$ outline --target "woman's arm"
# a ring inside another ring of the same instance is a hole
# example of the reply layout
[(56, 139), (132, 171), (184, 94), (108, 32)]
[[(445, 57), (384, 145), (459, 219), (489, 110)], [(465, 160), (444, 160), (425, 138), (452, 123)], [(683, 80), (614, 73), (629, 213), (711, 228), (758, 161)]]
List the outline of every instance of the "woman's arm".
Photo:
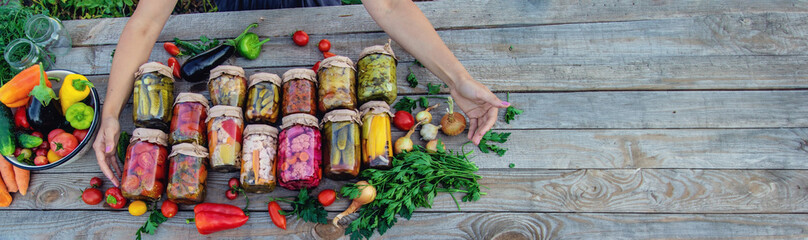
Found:
[[(106, 95), (101, 114), (102, 122), (96, 140), (93, 145), (99, 166), (104, 174), (115, 186), (119, 185), (118, 177), (122, 172), (116, 156), (115, 151), (120, 131), (119, 117), (122, 110), (130, 96), (133, 89), (134, 74), (140, 66), (147, 61), (158, 37), (175, 6), (177, 0), (141, 0), (132, 16), (128, 21), (123, 30), (116, 48), (109, 77)], [(117, 173), (112, 172), (111, 165)]]
[(469, 132), (468, 137), (474, 144), (478, 144), (486, 132), (492, 128), (496, 121), (498, 108), (505, 108), (510, 104), (499, 99), (486, 87), (472, 78), (468, 72), (452, 53), (440, 38), (429, 21), (411, 0), (369, 0), (362, 3), (371, 16), (386, 33), (434, 74), (450, 87), (450, 92), (455, 101), (469, 118)]

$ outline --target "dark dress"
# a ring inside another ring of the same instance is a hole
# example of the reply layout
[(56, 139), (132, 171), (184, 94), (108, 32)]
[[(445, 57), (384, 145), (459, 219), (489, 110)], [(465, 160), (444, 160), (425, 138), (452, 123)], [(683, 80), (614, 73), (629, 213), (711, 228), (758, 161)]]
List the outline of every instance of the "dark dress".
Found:
[(341, 5), (341, 0), (215, 0), (219, 12), (230, 11), (253, 10), (268, 9), (289, 8), (306, 7), (329, 6), (334, 6)]

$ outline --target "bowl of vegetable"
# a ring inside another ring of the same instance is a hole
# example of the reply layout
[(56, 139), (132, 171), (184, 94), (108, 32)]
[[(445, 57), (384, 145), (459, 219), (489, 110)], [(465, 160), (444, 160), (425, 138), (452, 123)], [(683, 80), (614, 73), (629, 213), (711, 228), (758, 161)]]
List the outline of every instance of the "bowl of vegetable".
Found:
[[(0, 132), (11, 132), (11, 142), (7, 139), (0, 139), (0, 151), (5, 159), (15, 166), (23, 169), (35, 171), (50, 169), (73, 161), (80, 158), (90, 149), (99, 126), (101, 105), (97, 90), (84, 76), (68, 70), (50, 70), (46, 72), (47, 80), (40, 81), (40, 70), (37, 65), (22, 71), (0, 89), (0, 95), (8, 95), (11, 99), (7, 97), (0, 97), (0, 101), (5, 105), (0, 112), (0, 124)], [(4, 88), (12, 88), (16, 90), (14, 94), (4, 93)], [(42, 95), (50, 95), (53, 99), (49, 101), (42, 101)], [(48, 94), (45, 85), (52, 87), (53, 93)], [(13, 154), (9, 154), (8, 141), (13, 147)], [(30, 97), (26, 94), (20, 94), (16, 92), (31, 93)], [(52, 97), (58, 95), (58, 100)]]

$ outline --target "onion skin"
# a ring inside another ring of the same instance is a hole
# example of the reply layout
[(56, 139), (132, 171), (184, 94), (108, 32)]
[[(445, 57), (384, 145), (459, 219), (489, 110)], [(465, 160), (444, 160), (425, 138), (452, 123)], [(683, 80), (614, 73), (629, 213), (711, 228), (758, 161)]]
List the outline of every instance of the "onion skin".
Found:
[(461, 114), (457, 112), (448, 113), (442, 117), (441, 121), (441, 127), (442, 125), (441, 131), (445, 134), (449, 136), (454, 136), (458, 135), (464, 131), (466, 127), (466, 121), (465, 117)]

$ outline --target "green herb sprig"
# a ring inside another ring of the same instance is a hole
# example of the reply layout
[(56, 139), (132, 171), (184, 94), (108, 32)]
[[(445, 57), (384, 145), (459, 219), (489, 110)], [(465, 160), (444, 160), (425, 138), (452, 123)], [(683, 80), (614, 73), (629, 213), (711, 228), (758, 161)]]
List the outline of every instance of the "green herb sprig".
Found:
[[(509, 122), (515, 120), (515, 117), (518, 115), (523, 113), (523, 110), (518, 109), (514, 107), (511, 105), (506, 108), (506, 111), (504, 117), (506, 123), (509, 124), (511, 123)], [(510, 102), (509, 97), (509, 93), (506, 93), (506, 101)]]
[(159, 226), (161, 224), (167, 221), (169, 219), (165, 217), (157, 207), (153, 207), (153, 210), (148, 219), (144, 224), (136, 233), (136, 239), (139, 240), (142, 238), (141, 233), (146, 233), (150, 235), (154, 235), (156, 230)]
[(501, 157), (506, 153), (507, 149), (493, 144), (488, 142), (505, 143), (508, 139), (511, 133), (497, 133), (489, 130), (483, 137), (478, 146), (481, 152), (485, 153), (494, 152)]

